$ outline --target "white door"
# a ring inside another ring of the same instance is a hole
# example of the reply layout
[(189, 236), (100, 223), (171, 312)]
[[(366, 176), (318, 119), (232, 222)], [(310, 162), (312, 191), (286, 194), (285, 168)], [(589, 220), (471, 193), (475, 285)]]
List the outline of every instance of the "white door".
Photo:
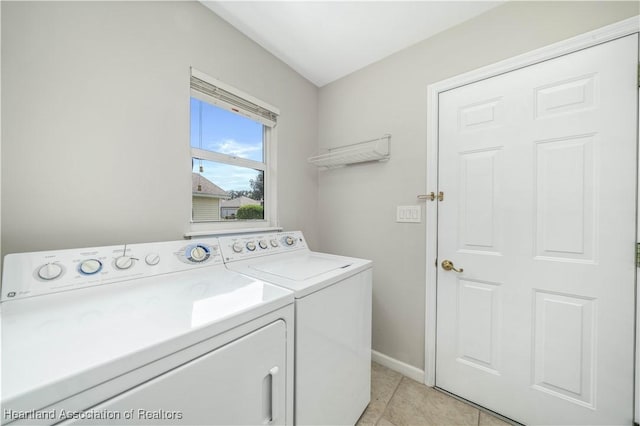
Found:
[(284, 425), (286, 412), (286, 326), (283, 320), (279, 320), (147, 382), (91, 409), (95, 413), (119, 413), (117, 419), (82, 419), (65, 424), (102, 424), (197, 425)]
[[(636, 34), (439, 94), (439, 190), (444, 192), (444, 200), (438, 203), (437, 348), (436, 386), (525, 424), (633, 424), (634, 303), (635, 275), (637, 86), (638, 42)], [(450, 260), (460, 272), (443, 270), (442, 261)]]

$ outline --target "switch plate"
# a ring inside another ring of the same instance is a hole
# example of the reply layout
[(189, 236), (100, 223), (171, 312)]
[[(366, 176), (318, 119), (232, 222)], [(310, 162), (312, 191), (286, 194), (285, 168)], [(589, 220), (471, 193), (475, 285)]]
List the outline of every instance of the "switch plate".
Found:
[(397, 215), (396, 222), (411, 223), (421, 223), (421, 205), (412, 205), (410, 206), (397, 206)]

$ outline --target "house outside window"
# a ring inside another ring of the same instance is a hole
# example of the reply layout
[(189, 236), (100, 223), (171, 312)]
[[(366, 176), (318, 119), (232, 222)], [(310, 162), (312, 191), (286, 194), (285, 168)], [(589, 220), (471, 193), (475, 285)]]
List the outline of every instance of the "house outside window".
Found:
[(191, 231), (231, 228), (264, 227), (277, 226), (275, 199), (276, 180), (275, 159), (276, 134), (275, 129), (278, 112), (276, 108), (239, 91), (192, 68), (190, 111), (190, 141), (192, 161), (192, 216)]
[(221, 200), (220, 204), (221, 208), (221, 216), (226, 219), (232, 219), (237, 217), (238, 211), (241, 207), (252, 205), (260, 206), (261, 202), (257, 200), (250, 198), (246, 196), (241, 196), (231, 199)]
[(221, 214), (221, 206), (224, 201), (230, 198), (230, 194), (203, 176), (197, 173), (192, 173), (192, 217), (194, 221), (220, 220)]

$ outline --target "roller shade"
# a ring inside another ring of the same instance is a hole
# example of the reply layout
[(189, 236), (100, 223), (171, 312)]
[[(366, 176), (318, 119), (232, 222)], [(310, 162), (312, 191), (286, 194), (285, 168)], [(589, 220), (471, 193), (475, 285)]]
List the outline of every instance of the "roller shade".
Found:
[(277, 123), (278, 111), (274, 108), (270, 108), (267, 104), (249, 96), (242, 96), (241, 92), (233, 89), (226, 85), (211, 78), (204, 78), (203, 74), (192, 69), (192, 73), (190, 81), (190, 85), (193, 96), (206, 102), (212, 103), (231, 111), (248, 117), (270, 127), (274, 127)]

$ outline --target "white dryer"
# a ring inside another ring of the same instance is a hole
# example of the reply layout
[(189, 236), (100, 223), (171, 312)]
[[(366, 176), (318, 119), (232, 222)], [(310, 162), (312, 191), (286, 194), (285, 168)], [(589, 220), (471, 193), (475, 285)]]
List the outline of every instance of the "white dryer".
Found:
[(310, 251), (301, 232), (282, 232), (220, 237), (220, 245), (225, 263), (228, 268), (291, 290), (295, 292), (295, 423), (299, 425), (354, 425), (370, 401), (372, 261)]
[(229, 271), (224, 267), (216, 238), (196, 242), (183, 241), (13, 254), (5, 257), (1, 308), (2, 324), (1, 396), (3, 425), (40, 424), (287, 424), (293, 424), (293, 294), (285, 289)]

